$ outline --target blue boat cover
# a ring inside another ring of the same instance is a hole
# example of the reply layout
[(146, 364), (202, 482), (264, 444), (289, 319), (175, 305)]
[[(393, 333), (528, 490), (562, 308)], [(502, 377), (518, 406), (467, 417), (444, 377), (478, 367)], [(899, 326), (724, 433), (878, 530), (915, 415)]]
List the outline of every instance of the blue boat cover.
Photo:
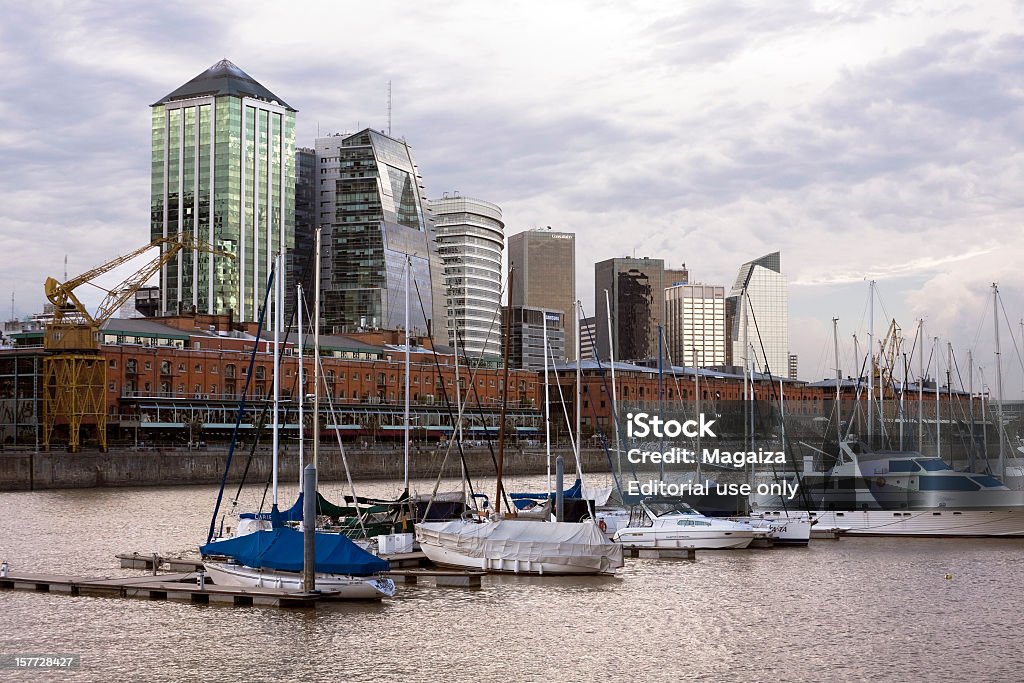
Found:
[[(353, 508), (341, 507), (331, 503), (317, 491), (317, 514), (335, 517), (346, 516), (356, 512)], [(295, 503), (288, 509), (277, 513), (280, 523), (299, 522), (303, 520), (303, 501), (304, 493), (300, 492)], [(247, 519), (256, 519), (274, 521), (274, 514), (273, 510), (269, 512), (249, 513), (241, 513), (238, 518)]]
[[(508, 493), (509, 497), (511, 498), (517, 509), (524, 509), (539, 501), (554, 497), (554, 493)], [(577, 499), (581, 497), (582, 487), (582, 482), (578, 477), (574, 484), (569, 488), (564, 490), (563, 495), (566, 499)]]
[[(257, 531), (240, 537), (209, 543), (199, 548), (203, 556), (216, 555), (229, 557), (248, 567), (298, 572), (303, 571), (304, 543), (303, 533), (289, 527), (281, 527), (266, 531)], [(390, 570), (389, 562), (360, 548), (344, 535), (320, 532), (315, 532), (315, 572), (354, 575), (367, 575)]]

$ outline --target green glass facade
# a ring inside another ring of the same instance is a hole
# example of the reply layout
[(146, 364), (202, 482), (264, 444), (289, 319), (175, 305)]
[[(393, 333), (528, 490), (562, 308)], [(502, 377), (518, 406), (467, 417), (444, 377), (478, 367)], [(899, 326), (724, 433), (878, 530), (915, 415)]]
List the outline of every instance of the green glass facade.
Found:
[[(193, 87), (179, 99), (174, 93), (152, 106), (152, 135), (151, 238), (188, 233), (235, 258), (193, 250), (182, 250), (161, 272), (161, 312), (233, 313), (237, 320), (256, 320), (275, 256), (294, 248), (295, 111), (275, 99), (264, 100), (246, 96), (245, 91), (223, 94), (225, 73), (230, 85), (247, 86), (249, 77), (225, 60), (181, 88)], [(209, 82), (212, 93), (194, 92)]]

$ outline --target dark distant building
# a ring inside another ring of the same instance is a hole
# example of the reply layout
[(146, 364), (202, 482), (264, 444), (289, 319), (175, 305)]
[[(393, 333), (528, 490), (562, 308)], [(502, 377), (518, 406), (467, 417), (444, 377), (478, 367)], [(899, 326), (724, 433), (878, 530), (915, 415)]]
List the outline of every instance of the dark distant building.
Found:
[(573, 305), (576, 300), (575, 273), (575, 234), (556, 231), (546, 228), (525, 231), (511, 236), (508, 241), (508, 262), (516, 268), (511, 287), (511, 305), (545, 309), (562, 312), (565, 316), (565, 355), (572, 361), (576, 356), (575, 325), (573, 321)]
[(640, 258), (614, 258), (595, 264), (595, 281), (597, 357), (602, 360), (610, 359), (607, 310), (605, 304), (605, 290), (609, 291), (612, 317), (612, 343), (615, 360), (644, 360), (657, 357), (659, 328), (664, 320), (664, 261), (660, 259)]
[(565, 334), (564, 327), (565, 317), (562, 312), (530, 307), (512, 307), (510, 367), (518, 369), (543, 370), (545, 366), (544, 354), (545, 322), (548, 351), (547, 367), (551, 368), (556, 363), (562, 364), (565, 354)]
[(296, 285), (301, 283), (307, 303), (307, 308), (311, 309), (315, 294), (314, 287), (315, 276), (313, 268), (315, 241), (315, 230), (317, 222), (316, 189), (316, 154), (313, 148), (297, 148), (295, 157), (296, 163), (295, 186), (295, 235), (294, 248), (288, 252), (286, 261), (288, 277), (285, 316), (286, 324), (293, 319), (295, 308)]
[(189, 233), (233, 257), (185, 249), (160, 270), (161, 314), (194, 311), (201, 314), (221, 314), (232, 312), (237, 321), (257, 321), (274, 259), (294, 247), (295, 110), (225, 58), (152, 105), (151, 239)]

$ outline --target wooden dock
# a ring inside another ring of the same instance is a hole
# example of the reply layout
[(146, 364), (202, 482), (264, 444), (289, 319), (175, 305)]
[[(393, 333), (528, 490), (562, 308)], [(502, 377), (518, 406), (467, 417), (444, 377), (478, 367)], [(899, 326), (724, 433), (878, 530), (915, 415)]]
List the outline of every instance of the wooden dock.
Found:
[(330, 593), (299, 593), (270, 588), (248, 588), (217, 586), (207, 581), (202, 589), (197, 583), (197, 573), (189, 572), (137, 577), (78, 577), (18, 572), (0, 578), (0, 589), (22, 590), (47, 593), (57, 593), (75, 596), (102, 596), (156, 600), (170, 600), (200, 604), (220, 604), (238, 606), (267, 606), (289, 608), (315, 608), (320, 602), (338, 600), (337, 596)]
[[(196, 572), (203, 566), (201, 560), (195, 559), (163, 556), (156, 553), (144, 553), (132, 552), (130, 553), (120, 553), (115, 556), (120, 562), (120, 568), (145, 570), (155, 572), (161, 569), (165, 569), (171, 572)], [(393, 569), (407, 569), (423, 567), (426, 562), (426, 556), (422, 551), (379, 556), (383, 559), (388, 560)]]
[(696, 550), (692, 548), (659, 549), (647, 548), (623, 548), (623, 553), (625, 557), (645, 559), (673, 559), (696, 560)]

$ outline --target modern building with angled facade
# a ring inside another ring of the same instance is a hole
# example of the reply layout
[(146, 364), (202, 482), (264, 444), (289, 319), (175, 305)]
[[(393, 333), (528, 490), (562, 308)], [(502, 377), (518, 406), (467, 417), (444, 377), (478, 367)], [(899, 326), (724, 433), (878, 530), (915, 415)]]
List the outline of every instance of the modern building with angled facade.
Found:
[(780, 252), (774, 252), (742, 265), (726, 303), (726, 314), (729, 333), (729, 365), (741, 367), (753, 365), (753, 371), (768, 373), (775, 377), (785, 377), (789, 374), (788, 294), (786, 277), (782, 274)]
[(403, 141), (368, 128), (357, 133), (337, 135), (316, 139), (318, 223), (322, 230), (321, 277), (321, 323), (324, 331), (341, 334), (374, 329), (396, 330), (405, 327), (406, 258), (411, 262), (412, 280), (408, 287), (410, 331), (444, 340), (447, 325), (441, 260), (437, 250), (436, 232), (429, 215), (424, 187), (409, 146)]
[(161, 271), (161, 313), (194, 312), (205, 314), (232, 313), (236, 320), (257, 321), (274, 258), (294, 247), (295, 109), (225, 58), (152, 105), (151, 239), (188, 233), (235, 258), (185, 249)]
[(437, 233), (438, 249), (443, 267), (447, 314), (447, 344), (455, 347), (457, 329), (459, 350), (471, 356), (487, 355), (500, 357), (502, 353), (502, 329), (501, 306), (502, 284), (502, 254), (504, 247), (504, 228), (500, 207), (485, 201), (445, 193), (442, 198), (428, 201)]
[(564, 314), (565, 346), (566, 358), (573, 361), (576, 357), (576, 340), (573, 304), (576, 300), (575, 265), (575, 233), (554, 231), (550, 228), (529, 230), (510, 236), (508, 242), (508, 262), (516, 268), (511, 288), (511, 306), (516, 307), (528, 307), (559, 311)]

